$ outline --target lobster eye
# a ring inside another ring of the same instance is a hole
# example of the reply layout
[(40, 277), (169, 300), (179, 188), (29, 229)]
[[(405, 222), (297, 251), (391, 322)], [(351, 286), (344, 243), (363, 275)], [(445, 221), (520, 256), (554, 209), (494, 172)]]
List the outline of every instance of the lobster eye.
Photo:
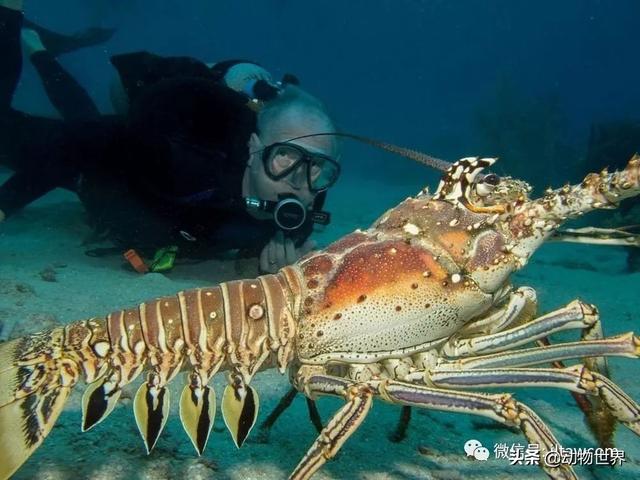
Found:
[(500, 178), (496, 174), (490, 173), (480, 178), (475, 187), (476, 194), (481, 197), (489, 196), (495, 189), (495, 187), (500, 183)]
[(486, 184), (494, 186), (498, 185), (498, 184), (500, 180), (498, 176), (499, 175), (493, 174), (495, 173), (492, 173), (485, 175), (482, 180)]

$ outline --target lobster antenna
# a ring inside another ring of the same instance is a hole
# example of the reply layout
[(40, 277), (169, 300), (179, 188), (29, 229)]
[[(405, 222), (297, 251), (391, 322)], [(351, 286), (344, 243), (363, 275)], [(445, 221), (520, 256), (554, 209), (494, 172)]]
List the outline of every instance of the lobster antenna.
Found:
[(447, 172), (452, 165), (452, 163), (426, 154), (415, 150), (380, 141), (363, 136), (354, 134), (339, 132), (326, 132), (324, 133), (317, 133), (304, 135), (288, 139), (287, 141), (291, 141), (306, 138), (318, 136), (336, 136), (350, 138), (370, 145), (415, 161), (422, 164), (440, 171)]

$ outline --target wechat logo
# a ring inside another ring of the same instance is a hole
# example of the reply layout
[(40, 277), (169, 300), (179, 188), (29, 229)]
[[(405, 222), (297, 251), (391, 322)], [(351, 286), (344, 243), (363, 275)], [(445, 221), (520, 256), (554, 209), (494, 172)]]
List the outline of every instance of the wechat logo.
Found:
[(467, 456), (473, 457), (477, 460), (482, 461), (488, 460), (489, 456), (489, 451), (487, 448), (483, 447), (480, 441), (473, 439), (467, 441), (464, 445), (464, 450)]

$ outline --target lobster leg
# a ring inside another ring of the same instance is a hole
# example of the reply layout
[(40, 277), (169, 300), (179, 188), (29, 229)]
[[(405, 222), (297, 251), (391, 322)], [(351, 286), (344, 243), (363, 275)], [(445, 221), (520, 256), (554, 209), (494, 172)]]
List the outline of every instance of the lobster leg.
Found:
[(458, 337), (446, 343), (441, 351), (450, 358), (466, 357), (472, 355), (480, 355), (504, 351), (545, 337), (559, 331), (571, 329), (588, 329), (600, 322), (597, 311), (594, 307), (576, 299), (563, 308), (556, 310), (520, 326), (503, 330), (494, 334), (478, 336), (471, 338), (462, 338)]
[[(499, 331), (508, 325), (524, 323), (530, 319), (535, 313), (537, 306), (537, 300), (535, 290), (529, 287), (521, 287), (509, 294), (506, 304), (490, 315), (477, 321), (471, 323), (463, 328), (460, 332), (454, 339), (479, 332), (490, 332)], [(398, 423), (395, 429), (389, 436), (389, 440), (396, 444), (401, 441), (406, 437), (406, 433), (411, 417), (411, 406), (403, 406), (400, 415)], [(460, 340), (451, 340), (444, 348), (455, 348)]]
[(403, 406), (400, 415), (398, 423), (395, 429), (389, 436), (389, 440), (394, 443), (398, 443), (402, 441), (406, 436), (406, 432), (408, 428), (411, 417), (411, 406)]
[[(390, 380), (379, 383), (379, 393), (384, 399), (394, 404), (408, 405), (431, 409), (479, 415), (487, 417), (509, 426), (515, 426), (521, 430), (529, 442), (539, 444), (542, 458), (548, 452), (559, 447), (559, 443), (546, 425), (530, 408), (514, 399), (511, 395), (503, 394), (468, 393), (421, 386)], [(549, 476), (554, 479), (577, 479), (570, 465), (562, 465), (556, 468), (543, 463), (542, 467)]]
[[(271, 428), (286, 409), (288, 409), (298, 393), (299, 393), (293, 386), (280, 400), (279, 402), (264, 421), (260, 424), (259, 429), (260, 430), (258, 440), (259, 443), (267, 443)], [(309, 417), (317, 432), (319, 433), (323, 430), (322, 420), (315, 401), (308, 398), (306, 399)]]
[[(582, 328), (581, 340), (597, 340), (603, 338), (601, 322), (595, 306), (576, 300), (562, 308), (524, 323), (517, 327), (504, 330), (498, 329), (499, 333), (478, 336), (471, 338), (464, 338), (464, 332), (444, 345), (443, 352), (450, 357), (458, 357), (499, 352), (537, 339), (539, 345), (549, 345), (546, 336), (562, 330)], [(602, 447), (611, 447), (616, 418), (611, 415), (610, 410), (597, 396), (586, 397), (585, 395), (573, 392), (576, 402), (585, 415), (591, 430)], [(582, 360), (589, 369), (609, 376), (605, 357), (587, 357)], [(509, 301), (505, 312), (517, 311), (522, 302)], [(562, 362), (555, 362), (555, 366), (563, 368)], [(517, 290), (510, 297), (516, 299)]]
[(316, 429), (318, 433), (321, 433), (323, 428), (322, 420), (315, 401), (308, 398), (306, 398), (307, 407), (309, 416), (312, 423)]
[[(579, 398), (579, 394), (573, 394), (574, 398), (585, 415), (588, 426), (598, 441), (599, 445), (606, 448), (613, 447), (613, 439), (616, 423), (611, 410), (600, 396), (592, 396)], [(606, 357), (588, 357), (581, 359), (584, 363), (591, 371), (596, 372), (605, 377), (610, 376)], [(598, 321), (591, 327), (583, 330), (581, 336), (582, 340), (595, 340), (604, 338), (601, 322), (598, 317)], [(562, 366), (562, 362), (558, 362), (559, 366)]]
[(463, 327), (453, 338), (455, 339), (478, 334), (485, 334), (500, 331), (510, 325), (519, 325), (525, 323), (535, 317), (535, 313), (537, 309), (537, 296), (535, 290), (530, 287), (521, 287), (510, 293), (505, 304), (493, 313), (471, 322)]
[(426, 373), (426, 383), (438, 387), (456, 389), (506, 386), (513, 387), (554, 387), (599, 397), (615, 418), (640, 436), (640, 406), (614, 383), (606, 377), (590, 370), (584, 365), (575, 365), (561, 369), (511, 368), (484, 370), (475, 370), (455, 372), (440, 372), (436, 369)]
[(280, 400), (276, 406), (267, 417), (259, 426), (259, 433), (256, 440), (260, 443), (267, 443), (270, 431), (272, 427), (284, 411), (289, 408), (291, 404), (299, 392), (298, 390), (292, 387)]
[(303, 379), (300, 383), (304, 386), (305, 394), (312, 396), (320, 394), (329, 395), (335, 395), (343, 397), (347, 402), (332, 418), (290, 476), (291, 480), (304, 480), (309, 478), (329, 459), (335, 456), (341, 447), (362, 422), (366, 416), (372, 404), (374, 392), (370, 387), (337, 377), (322, 375), (313, 375), (307, 379)]
[[(601, 445), (611, 447), (616, 418), (637, 433), (637, 405), (606, 377), (607, 366), (604, 356), (613, 355), (639, 356), (638, 338), (630, 334), (603, 340), (602, 329), (595, 309), (590, 307), (591, 311), (585, 310), (586, 318), (591, 318), (583, 328), (582, 337), (583, 341), (536, 348), (476, 357), (476, 362), (460, 361), (464, 368), (477, 369), (492, 366), (498, 367), (530, 365), (545, 362), (539, 361), (543, 358), (561, 367), (561, 360), (570, 358), (583, 357), (587, 368), (598, 386), (592, 388), (590, 392), (578, 392), (582, 393), (597, 393), (597, 395), (585, 397), (576, 393), (573, 394), (579, 406), (585, 414), (590, 429)], [(584, 308), (589, 306), (580, 302), (573, 302), (569, 306), (549, 315), (547, 320), (554, 322), (557, 313), (568, 313), (567, 308), (571, 306)], [(542, 317), (521, 328), (524, 329), (534, 324), (533, 333), (541, 324)], [(502, 348), (487, 348), (482, 351), (502, 350)], [(565, 318), (572, 323), (571, 315)], [(499, 338), (501, 334), (496, 334), (493, 338)]]
[[(260, 430), (258, 438), (258, 443), (267, 443), (271, 429), (280, 416), (291, 404), (298, 392), (295, 388), (291, 388), (281, 399), (274, 409), (262, 423), (259, 428)], [(411, 407), (403, 405), (397, 425), (393, 432), (389, 434), (389, 440), (394, 443), (400, 442), (406, 437), (406, 433), (411, 419)], [(306, 399), (309, 417), (317, 432), (321, 433), (323, 428), (321, 418), (315, 401), (306, 397)]]
[[(536, 339), (539, 345), (550, 345), (546, 336), (559, 331), (577, 328), (582, 329), (581, 340), (597, 340), (603, 338), (601, 322), (595, 306), (576, 300), (564, 307), (540, 317), (531, 319), (517, 327), (502, 330), (498, 328), (498, 333), (465, 338), (464, 331), (444, 345), (443, 352), (450, 357), (464, 357), (472, 355), (500, 352)], [(573, 392), (574, 399), (584, 414), (592, 432), (602, 447), (613, 447), (612, 441), (615, 425), (615, 418), (611, 415), (610, 410), (597, 396), (586, 397), (585, 395)], [(582, 360), (589, 369), (609, 376), (605, 357), (587, 357)], [(510, 301), (505, 312), (516, 311), (520, 303)], [(563, 368), (562, 362), (555, 362), (554, 366)], [(510, 298), (516, 298), (517, 290)]]
[(628, 333), (605, 339), (566, 343), (543, 347), (536, 347), (461, 359), (445, 360), (438, 364), (438, 368), (444, 370), (454, 370), (527, 366), (581, 357), (620, 356), (635, 358), (640, 356), (640, 338), (630, 332)]
[[(615, 419), (610, 410), (600, 397), (596, 396), (587, 396), (579, 393), (571, 392), (579, 408), (583, 411), (588, 425), (591, 431), (596, 438), (600, 446), (604, 448), (609, 448), (613, 447), (613, 439), (616, 423)], [(581, 360), (589, 370), (599, 373), (609, 378), (609, 371), (606, 357), (586, 357)], [(581, 335), (581, 340), (596, 340), (604, 338), (601, 322), (598, 315), (592, 326), (583, 329)], [(538, 345), (545, 346), (551, 345), (547, 338), (542, 338), (537, 341)], [(552, 364), (559, 369), (564, 367), (563, 361), (557, 361)]]

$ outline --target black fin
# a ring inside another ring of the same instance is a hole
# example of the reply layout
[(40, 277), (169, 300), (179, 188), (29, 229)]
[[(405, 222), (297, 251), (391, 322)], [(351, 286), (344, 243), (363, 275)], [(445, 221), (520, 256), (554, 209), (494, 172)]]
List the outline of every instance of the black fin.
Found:
[(74, 51), (79, 49), (97, 45), (104, 43), (110, 39), (116, 31), (116, 29), (95, 27), (86, 29), (69, 35), (57, 33), (40, 26), (33, 22), (26, 19), (24, 21), (24, 27), (36, 31), (46, 49), (54, 56), (56, 56)]

